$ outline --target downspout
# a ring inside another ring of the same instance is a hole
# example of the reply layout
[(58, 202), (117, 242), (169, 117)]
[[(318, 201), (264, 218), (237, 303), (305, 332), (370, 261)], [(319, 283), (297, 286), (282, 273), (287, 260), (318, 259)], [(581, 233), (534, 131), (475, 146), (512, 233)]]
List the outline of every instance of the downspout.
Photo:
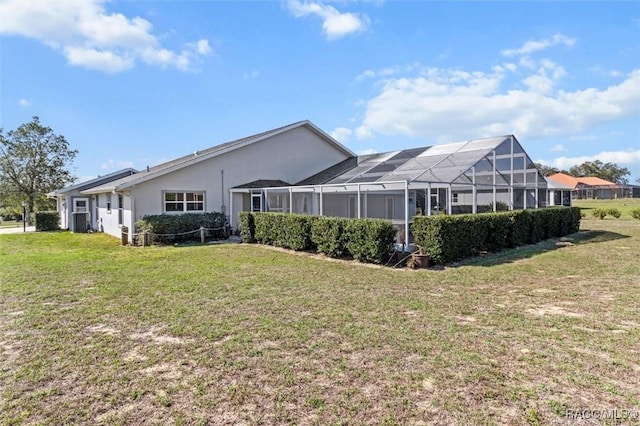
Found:
[(129, 240), (130, 244), (133, 244), (133, 235), (136, 231), (135, 226), (136, 219), (135, 221), (135, 198), (133, 194), (133, 188), (130, 192), (131, 204), (131, 225), (129, 233)]
[(221, 169), (221, 211), (222, 213), (226, 213), (225, 210), (226, 210), (224, 198), (225, 193), (224, 192), (224, 171), (225, 170)]
[(405, 197), (405, 225), (404, 229), (405, 235), (405, 247), (408, 247), (410, 241), (409, 218), (409, 209), (408, 200), (409, 196), (408, 185), (408, 180), (406, 180), (405, 183), (404, 193)]

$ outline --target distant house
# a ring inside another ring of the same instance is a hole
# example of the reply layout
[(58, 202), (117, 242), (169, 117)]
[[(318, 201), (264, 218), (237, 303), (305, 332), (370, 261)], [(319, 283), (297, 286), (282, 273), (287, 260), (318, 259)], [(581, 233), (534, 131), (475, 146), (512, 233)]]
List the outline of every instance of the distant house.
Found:
[(575, 177), (562, 173), (558, 173), (547, 177), (548, 180), (563, 185), (572, 189), (572, 197), (575, 199), (608, 199), (621, 198), (627, 196), (625, 186), (621, 185), (596, 177)]
[[(237, 228), (239, 211), (265, 211), (353, 217), (383, 218), (391, 221), (408, 235), (410, 219), (416, 215), (475, 213), (504, 209), (538, 208), (556, 204), (547, 181), (540, 173), (515, 137), (509, 135), (360, 156), (356, 155), (309, 121), (303, 121), (212, 147), (129, 175), (80, 190), (80, 196), (88, 198), (91, 226), (118, 237), (123, 226), (135, 231), (135, 222), (149, 214), (221, 211), (227, 213), (232, 229)], [(69, 188), (57, 192), (64, 195)], [(71, 203), (72, 209), (80, 207)]]

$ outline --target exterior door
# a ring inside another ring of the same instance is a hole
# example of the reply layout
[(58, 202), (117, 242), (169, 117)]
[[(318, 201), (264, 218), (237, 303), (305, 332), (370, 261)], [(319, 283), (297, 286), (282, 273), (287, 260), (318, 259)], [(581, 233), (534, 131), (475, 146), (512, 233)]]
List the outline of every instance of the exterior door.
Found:
[(260, 193), (252, 193), (251, 196), (251, 212), (261, 212), (262, 210), (262, 194)]

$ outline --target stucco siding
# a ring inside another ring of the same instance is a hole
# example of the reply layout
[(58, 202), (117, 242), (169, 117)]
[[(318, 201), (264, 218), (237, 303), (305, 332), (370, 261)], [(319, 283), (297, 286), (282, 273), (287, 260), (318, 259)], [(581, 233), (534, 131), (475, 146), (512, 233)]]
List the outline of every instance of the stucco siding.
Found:
[[(139, 184), (131, 190), (135, 200), (135, 221), (147, 214), (160, 214), (164, 212), (163, 193), (169, 191), (189, 192), (196, 191), (204, 192), (205, 211), (222, 211), (222, 205), (229, 214), (229, 189), (259, 179), (277, 179), (291, 183), (295, 183), (328, 167), (345, 159), (347, 155), (306, 128), (296, 128), (290, 131), (181, 169)], [(241, 206), (234, 204), (234, 211), (238, 212)]]

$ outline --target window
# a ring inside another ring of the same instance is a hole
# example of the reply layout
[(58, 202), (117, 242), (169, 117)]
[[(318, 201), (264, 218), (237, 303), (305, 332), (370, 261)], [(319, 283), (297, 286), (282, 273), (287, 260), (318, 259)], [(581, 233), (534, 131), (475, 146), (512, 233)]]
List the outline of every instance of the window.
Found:
[(452, 195), (452, 202), (454, 203), (458, 203), (458, 194), (457, 192), (453, 192)]
[(122, 195), (118, 195), (118, 224), (121, 225), (123, 224), (124, 204), (123, 201), (123, 197)]
[(111, 201), (107, 201), (107, 213), (110, 214), (111, 212)]
[(164, 192), (164, 208), (165, 212), (173, 212), (196, 211), (204, 211), (204, 192)]

